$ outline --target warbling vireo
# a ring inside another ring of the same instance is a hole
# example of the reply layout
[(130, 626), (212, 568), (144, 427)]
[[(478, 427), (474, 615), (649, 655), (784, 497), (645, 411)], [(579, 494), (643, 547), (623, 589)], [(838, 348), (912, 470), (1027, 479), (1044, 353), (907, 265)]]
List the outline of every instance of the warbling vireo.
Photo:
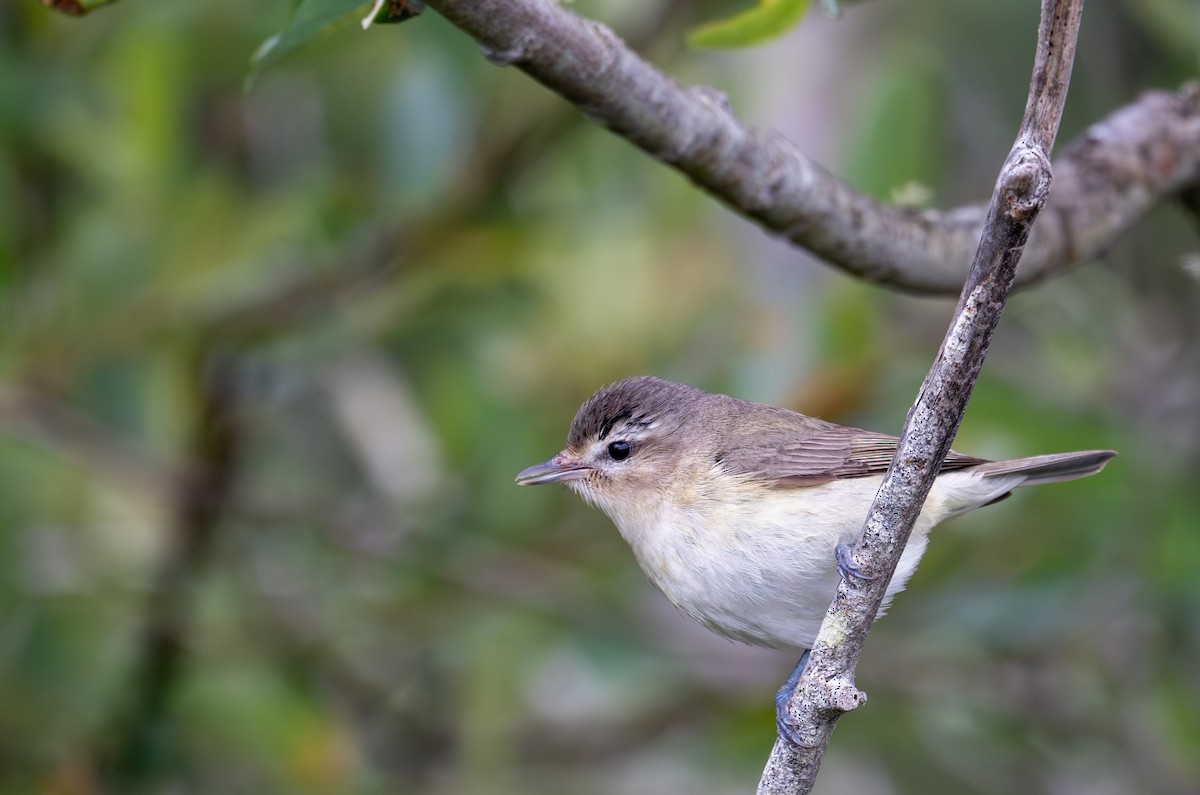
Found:
[[(745, 401), (644, 375), (604, 387), (582, 404), (571, 425), (565, 449), (551, 459), (525, 469), (516, 478), (521, 485), (561, 482), (612, 518), (650, 581), (678, 608), (713, 631), (737, 641), (774, 648), (810, 649), (841, 576), (854, 569), (847, 556), (898, 444), (896, 437), (830, 423), (777, 407)], [(995, 462), (950, 452), (928, 496), (886, 592), (880, 614), (913, 573), (926, 547), (929, 530), (941, 521), (1000, 500), (1017, 487), (1080, 478), (1099, 472), (1116, 452), (1099, 450), (1046, 455)], [(790, 737), (782, 704), (803, 671), (804, 656), (777, 697), (781, 730)]]

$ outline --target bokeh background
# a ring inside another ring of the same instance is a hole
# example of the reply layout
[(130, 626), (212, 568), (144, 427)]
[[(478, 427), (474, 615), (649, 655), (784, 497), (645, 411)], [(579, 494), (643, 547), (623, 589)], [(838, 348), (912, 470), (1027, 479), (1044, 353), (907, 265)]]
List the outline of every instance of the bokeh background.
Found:
[[(247, 80), (250, 55), (290, 17), (286, 0), (155, 3), (127, 0), (79, 20), (57, 15), (28, 0), (0, 6), (0, 793), (579, 793), (749, 793), (774, 737), (772, 695), (795, 661), (790, 654), (739, 647), (688, 623), (648, 586), (610, 523), (561, 489), (517, 489), (515, 472), (558, 451), (576, 406), (602, 383), (645, 372), (895, 433), (941, 338), (953, 300), (913, 297), (857, 281), (764, 235), (515, 71), (490, 66), (472, 42), (432, 12), (400, 27), (339, 29)], [(871, 701), (839, 725), (819, 786), (822, 793), (1196, 793), (1200, 788), (1200, 274), (1195, 228), (1177, 207), (1160, 207), (1104, 258), (1012, 299), (955, 447), (990, 458), (1104, 446), (1122, 453), (1100, 477), (1031, 491), (939, 529), (920, 571), (872, 635), (858, 679)], [(778, 129), (859, 188), (884, 198), (946, 206), (985, 199), (1020, 119), (1033, 47), (1037, 3), (864, 2), (834, 21), (815, 14), (787, 38), (743, 52), (690, 52), (680, 43), (689, 24), (730, 11), (724, 3), (578, 1), (577, 11), (603, 20), (682, 80), (720, 87), (744, 119)], [(1099, 0), (1089, 5), (1061, 142), (1150, 87), (1173, 89), (1197, 72), (1200, 13), (1190, 0)]]

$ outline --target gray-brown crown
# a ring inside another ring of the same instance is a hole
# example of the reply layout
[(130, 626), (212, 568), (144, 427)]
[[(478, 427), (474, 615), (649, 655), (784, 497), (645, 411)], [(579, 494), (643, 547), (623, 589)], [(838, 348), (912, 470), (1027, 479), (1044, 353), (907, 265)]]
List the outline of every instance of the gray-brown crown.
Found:
[(682, 405), (703, 397), (705, 393), (698, 389), (651, 376), (637, 376), (603, 387), (583, 404), (573, 420), (568, 437), (568, 448), (579, 449), (593, 438), (604, 439), (618, 423), (630, 428), (646, 427), (668, 416), (682, 416), (677, 409)]

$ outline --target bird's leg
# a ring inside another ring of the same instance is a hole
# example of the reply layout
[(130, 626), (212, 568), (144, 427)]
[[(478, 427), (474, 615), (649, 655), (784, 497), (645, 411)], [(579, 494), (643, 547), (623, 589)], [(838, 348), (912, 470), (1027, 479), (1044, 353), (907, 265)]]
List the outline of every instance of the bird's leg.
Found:
[[(790, 675), (775, 696), (777, 730), (779, 735), (795, 746), (806, 748), (815, 747), (802, 739), (792, 723), (787, 706), (800, 681), (807, 664), (810, 650), (805, 650)], [(866, 581), (875, 580), (875, 576), (866, 575), (859, 564), (851, 557), (853, 546), (847, 543), (840, 543), (835, 549), (835, 555), (838, 571), (846, 581), (853, 577)]]
[(794, 727), (787, 709), (788, 702), (798, 686), (808, 660), (810, 650), (805, 650), (787, 679), (775, 696), (777, 730), (779, 735), (797, 747), (810, 748), (814, 746), (804, 741)]
[(847, 543), (840, 543), (835, 549), (835, 556), (838, 570), (844, 580), (849, 581), (852, 576), (861, 580), (870, 581), (878, 578), (874, 576), (869, 576), (864, 573), (861, 566), (851, 557), (853, 546)]

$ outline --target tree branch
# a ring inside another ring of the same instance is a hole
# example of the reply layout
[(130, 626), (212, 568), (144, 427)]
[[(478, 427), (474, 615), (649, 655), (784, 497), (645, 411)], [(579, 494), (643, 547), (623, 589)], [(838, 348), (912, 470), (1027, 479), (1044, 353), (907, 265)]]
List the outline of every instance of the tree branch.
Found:
[[(917, 211), (883, 205), (856, 192), (799, 152), (793, 144), (774, 132), (753, 128), (733, 115), (723, 95), (707, 87), (683, 87), (636, 55), (608, 28), (580, 17), (552, 0), (428, 0), (428, 4), (476, 39), (489, 59), (500, 65), (514, 65), (559, 94), (600, 123), (681, 172), (732, 209), (854, 275), (912, 291), (950, 294), (959, 288), (985, 222), (986, 207), (975, 204), (945, 211)], [(1152, 207), (1200, 182), (1200, 85), (1190, 83), (1177, 93), (1150, 92), (1096, 124), (1068, 146), (1055, 166), (1056, 188), (1046, 218), (1029, 242), (1019, 281), (1026, 284), (1099, 257)]]
[(212, 345), (202, 344), (193, 364), (197, 402), (188, 468), (177, 484), (174, 534), (161, 564), (135, 660), (130, 689), (133, 696), (106, 739), (109, 744), (99, 767), (111, 791), (132, 791), (152, 779), (163, 756), (163, 728), (168, 716), (169, 700), (186, 660), (185, 640), (190, 624), (194, 586), (210, 555), (235, 486), (241, 438), (237, 415), (234, 363)]
[(778, 738), (760, 783), (759, 794), (809, 793), (837, 719), (866, 700), (854, 683), (854, 672), (866, 638), (918, 514), (958, 428), (999, 318), (1015, 280), (1016, 268), (1032, 226), (1050, 193), (1051, 173), (1049, 156), (1057, 133), (1074, 56), (1083, 0), (1043, 0), (1036, 56), (1027, 106), (1017, 139), (998, 177), (982, 238), (948, 332), (905, 423), (898, 449), (867, 517), (853, 557), (866, 577), (842, 582), (826, 616), (799, 685), (788, 704), (797, 731), (811, 746), (799, 747)]

